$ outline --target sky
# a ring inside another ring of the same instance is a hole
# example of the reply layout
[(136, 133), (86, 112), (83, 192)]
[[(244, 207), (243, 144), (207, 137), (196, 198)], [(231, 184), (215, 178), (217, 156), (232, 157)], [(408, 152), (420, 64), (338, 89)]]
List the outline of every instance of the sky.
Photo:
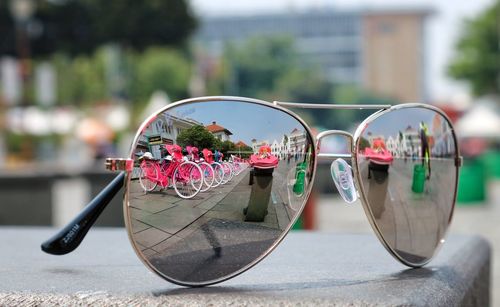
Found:
[(333, 7), (341, 9), (378, 8), (428, 7), (435, 10), (435, 14), (429, 18), (426, 27), (426, 42), (427, 48), (426, 53), (427, 57), (426, 70), (427, 87), (431, 99), (435, 101), (449, 101), (461, 104), (468, 102), (469, 90), (465, 84), (451, 79), (446, 74), (446, 68), (454, 53), (455, 44), (461, 32), (464, 18), (471, 18), (492, 4), (494, 0), (370, 0), (261, 0), (242, 0), (234, 1), (212, 0), (190, 0), (194, 10), (199, 16), (255, 14), (273, 11), (287, 11)]
[(268, 140), (271, 144), (274, 140), (280, 142), (284, 134), (289, 135), (292, 130), (296, 128), (302, 131), (305, 130), (301, 124), (291, 116), (285, 113), (272, 108), (249, 103), (221, 102), (212, 101), (208, 102), (188, 104), (171, 109), (172, 115), (183, 118), (190, 118), (202, 123), (206, 126), (212, 124), (213, 121), (227, 129), (234, 134), (229, 137), (234, 142), (243, 141), (246, 145), (251, 146), (251, 141), (254, 137), (258, 141)]
[[(424, 122), (431, 131), (429, 132), (432, 133), (434, 118), (436, 113), (427, 109), (419, 108), (410, 108), (406, 109), (402, 109), (387, 113), (376, 119), (369, 124), (367, 129), (363, 133), (364, 138), (369, 133), (371, 133), (375, 136), (383, 135), (387, 137), (391, 136), (395, 138), (398, 137), (400, 131), (404, 132), (409, 125), (414, 130), (418, 131), (421, 122)], [(443, 120), (443, 117), (439, 117)]]

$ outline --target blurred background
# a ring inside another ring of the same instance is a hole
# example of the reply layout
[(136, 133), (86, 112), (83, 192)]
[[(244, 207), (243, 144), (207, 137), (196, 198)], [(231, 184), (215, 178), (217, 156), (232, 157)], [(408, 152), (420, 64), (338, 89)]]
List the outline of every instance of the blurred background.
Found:
[[(63, 225), (114, 176), (104, 171), (103, 158), (109, 156), (125, 156), (138, 126), (147, 115), (171, 101), (203, 95), (235, 95), (263, 99), (312, 103), (389, 104), (424, 102), (442, 108), (455, 123), (464, 161), (459, 184), (458, 204), (451, 232), (481, 234), (490, 240), (495, 250), (500, 248), (500, 233), (497, 228), (500, 206), (500, 1), (404, 0), (325, 1), (287, 0), (204, 1), (198, 0), (99, 1), (95, 0), (5, 0), (0, 2), (0, 225)], [(337, 194), (329, 174), (329, 161), (323, 161), (319, 167), (315, 193), (296, 228), (362, 233), (371, 231), (359, 203), (347, 206)], [(319, 131), (326, 129), (343, 129), (352, 132), (370, 111), (297, 111), (305, 120)], [(118, 196), (97, 223), (104, 226), (122, 226), (121, 200)], [(495, 252), (494, 279), (500, 281), (500, 254)], [(493, 293), (494, 303), (500, 304), (500, 284)]]

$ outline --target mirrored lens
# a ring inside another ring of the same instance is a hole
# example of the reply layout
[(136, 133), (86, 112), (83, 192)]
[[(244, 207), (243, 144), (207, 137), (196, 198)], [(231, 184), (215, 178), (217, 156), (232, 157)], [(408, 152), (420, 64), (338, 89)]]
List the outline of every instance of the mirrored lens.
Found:
[(285, 112), (266, 105), (243, 101), (221, 101), (192, 102), (171, 108), (159, 114), (141, 131), (132, 153), (135, 165), (128, 187), (128, 206), (126, 211), (131, 238), (139, 255), (153, 269), (171, 281), (184, 284), (207, 284), (230, 276), (247, 268), (271, 249), (280, 240), (302, 209), (310, 189), (314, 163), (314, 148), (311, 137), (300, 121)]
[(430, 259), (443, 239), (452, 215), (456, 190), (457, 176), (457, 168), (455, 164), (456, 150), (455, 138), (451, 127), (446, 118), (434, 110), (420, 107), (409, 107), (386, 112), (369, 123), (364, 127), (357, 141), (357, 166), (359, 171), (361, 191), (365, 197), (374, 222), (386, 244), (401, 258), (410, 264), (419, 265)]

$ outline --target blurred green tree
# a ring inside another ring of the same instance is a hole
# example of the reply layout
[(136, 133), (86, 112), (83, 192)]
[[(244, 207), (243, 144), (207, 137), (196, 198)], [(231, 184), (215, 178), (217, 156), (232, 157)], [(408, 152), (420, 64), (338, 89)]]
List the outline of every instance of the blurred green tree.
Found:
[[(65, 0), (63, 1), (36, 1), (36, 10), (29, 27), (31, 54), (35, 57), (43, 56), (56, 52), (66, 52), (72, 55), (76, 55), (84, 53), (91, 54), (98, 46), (108, 43), (116, 43), (124, 47), (140, 51), (152, 45), (184, 46), (190, 34), (196, 29), (196, 20), (186, 0), (149, 0), (145, 1), (125, 0), (100, 1), (96, 0)], [(0, 1), (0, 36), (2, 40), (0, 44), (0, 54), (17, 54), (16, 50), (15, 23), (10, 13), (9, 1)]]
[(80, 107), (92, 105), (97, 101), (101, 101), (106, 98), (105, 65), (102, 53), (97, 52), (92, 56), (88, 56), (82, 55), (72, 59), (62, 53), (58, 53), (53, 56), (51, 61), (54, 66), (57, 73), (57, 88), (58, 104), (65, 105), (76, 105)]
[(500, 12), (500, 0), (497, 0), (487, 9), (474, 19), (466, 21), (464, 31), (457, 45), (457, 52), (448, 69), (449, 74), (453, 77), (460, 80), (464, 80), (471, 84), (472, 90), (475, 95), (496, 94), (500, 94), (500, 28), (499, 24)]
[[(332, 100), (337, 104), (397, 104), (398, 102), (390, 98), (380, 96), (366, 90), (356, 85), (349, 85), (337, 85), (334, 90)], [(349, 131), (356, 127), (361, 122), (377, 110), (333, 110), (335, 121), (331, 123), (336, 127)]]
[(133, 69), (130, 87), (130, 97), (134, 105), (134, 110), (140, 110), (149, 99), (154, 92), (160, 90), (166, 92), (172, 100), (177, 100), (188, 96), (188, 86), (191, 73), (191, 66), (187, 57), (182, 53), (173, 49), (165, 48), (149, 48), (143, 53), (133, 56)]
[(222, 83), (225, 94), (253, 97), (258, 97), (264, 92), (272, 91), (276, 86), (279, 79), (289, 73), (297, 64), (297, 55), (293, 46), (293, 40), (288, 37), (254, 37), (243, 44), (238, 46), (232, 45), (226, 46), (224, 57), (224, 61), (225, 73), (220, 75), (225, 79)]
[[(331, 103), (332, 92), (334, 88), (332, 83), (327, 80), (319, 68), (304, 68), (296, 66), (287, 73), (279, 78), (276, 82), (276, 86), (274, 90), (267, 93), (265, 98), (272, 101), (278, 98), (285, 101), (292, 101), (306, 103)], [(313, 123), (326, 123), (332, 119), (333, 113), (331, 110), (317, 109), (310, 109), (309, 111), (301, 110), (300, 113), (307, 113), (312, 117)]]
[[(324, 103), (330, 101), (333, 89), (333, 84), (327, 80), (320, 67), (309, 66), (300, 61), (300, 57), (295, 48), (293, 38), (285, 36), (278, 36), (274, 37), (255, 37), (240, 45), (227, 45), (223, 64), (225, 68), (219, 75), (225, 81), (219, 82), (222, 92), (233, 95), (238, 95), (250, 97), (257, 97), (271, 101), (277, 99), (313, 103)], [(323, 122), (330, 119), (332, 112), (323, 110), (307, 110), (299, 113), (314, 122)], [(209, 88), (213, 89), (216, 82), (209, 80)]]
[(132, 47), (135, 50), (143, 50), (149, 46), (160, 45), (174, 45), (179, 46), (184, 44), (189, 36), (196, 28), (196, 20), (186, 0), (150, 0), (144, 1), (128, 0), (112, 1), (90, 0), (79, 0), (85, 2), (92, 17), (92, 29), (96, 34), (96, 38), (99, 43), (116, 42), (124, 46)]
[[(190, 62), (185, 54), (174, 49), (153, 47), (141, 53), (137, 53), (130, 51), (124, 53), (122, 66), (125, 71), (122, 75), (124, 83), (122, 87), (124, 91), (123, 96), (130, 101), (135, 115), (139, 115), (155, 91), (161, 90), (167, 93), (171, 99), (177, 100), (187, 96), (188, 86), (191, 73)], [(82, 107), (87, 107), (109, 99), (111, 95), (110, 90), (110, 81), (107, 75), (109, 69), (108, 50), (106, 46), (98, 49), (91, 55), (81, 55), (71, 58), (63, 53), (56, 53), (50, 59), (57, 72), (57, 78), (58, 104), (72, 104)]]

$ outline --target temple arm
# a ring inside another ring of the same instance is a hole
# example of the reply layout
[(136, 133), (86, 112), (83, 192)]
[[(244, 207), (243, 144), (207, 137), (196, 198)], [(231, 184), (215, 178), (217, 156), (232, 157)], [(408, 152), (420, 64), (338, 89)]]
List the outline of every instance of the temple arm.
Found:
[(106, 207), (116, 194), (120, 191), (124, 184), (125, 172), (121, 172), (69, 223), (51, 238), (42, 244), (41, 247), (44, 252), (55, 255), (61, 255), (69, 253), (76, 249), (82, 241), (89, 230)]

